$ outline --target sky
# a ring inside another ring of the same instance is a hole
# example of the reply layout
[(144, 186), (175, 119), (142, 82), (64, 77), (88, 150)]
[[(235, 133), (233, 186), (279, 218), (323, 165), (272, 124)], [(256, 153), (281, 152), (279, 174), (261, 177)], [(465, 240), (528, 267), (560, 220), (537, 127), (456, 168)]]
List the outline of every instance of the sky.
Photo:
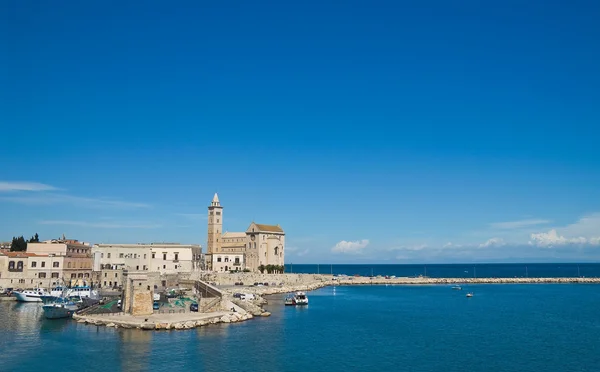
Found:
[(600, 42), (600, 3), (593, 1), (368, 1), (308, 1), (296, 3), (278, 1), (80, 2), (0, 2), (0, 186), (0, 241), (39, 233), (41, 240), (65, 236), (93, 243), (173, 242), (206, 244), (207, 207), (216, 191), (224, 208), (224, 231), (244, 231), (251, 222), (281, 225), (286, 233), (285, 263), (407, 263), (600, 261)]

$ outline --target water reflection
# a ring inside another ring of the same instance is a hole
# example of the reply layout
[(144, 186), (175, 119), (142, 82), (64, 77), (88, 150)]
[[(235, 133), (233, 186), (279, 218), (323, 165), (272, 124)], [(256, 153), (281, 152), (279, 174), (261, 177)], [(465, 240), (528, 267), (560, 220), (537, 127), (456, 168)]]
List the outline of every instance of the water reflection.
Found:
[(134, 372), (143, 371), (148, 371), (152, 347), (152, 340), (154, 332), (150, 331), (145, 331), (134, 329), (120, 329), (114, 331), (118, 334), (119, 344), (120, 344), (118, 348), (120, 356), (121, 371), (130, 371)]

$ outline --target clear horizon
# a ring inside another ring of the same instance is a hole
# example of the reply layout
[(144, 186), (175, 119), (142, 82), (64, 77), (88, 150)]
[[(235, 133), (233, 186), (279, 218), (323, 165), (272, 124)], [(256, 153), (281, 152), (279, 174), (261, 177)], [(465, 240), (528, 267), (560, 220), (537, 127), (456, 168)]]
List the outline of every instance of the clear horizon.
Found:
[(8, 17), (0, 26), (3, 50), (10, 56), (1, 60), (0, 76), (6, 88), (0, 92), (1, 133), (0, 160), (0, 242), (22, 235), (27, 239), (37, 232), (43, 241), (60, 236), (95, 243), (175, 242), (201, 244), (206, 253), (207, 207), (216, 191), (224, 208), (224, 231), (244, 231), (250, 223), (280, 224), (286, 233), (285, 263), (379, 264), (589, 262), (600, 262), (600, 90), (598, 2), (550, 3), (455, 4), (434, 0), (422, 5), (381, 1), (376, 4), (341, 4), (311, 1), (298, 5), (273, 3), (224, 5), (192, 2), (153, 4), (133, 1), (117, 6), (83, 3), (57, 8), (55, 4), (3, 3), (0, 9)]

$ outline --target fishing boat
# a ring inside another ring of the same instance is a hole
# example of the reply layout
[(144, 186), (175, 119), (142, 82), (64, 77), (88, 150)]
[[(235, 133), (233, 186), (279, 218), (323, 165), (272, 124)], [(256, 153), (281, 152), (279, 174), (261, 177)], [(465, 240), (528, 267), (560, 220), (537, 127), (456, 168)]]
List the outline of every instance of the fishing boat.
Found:
[(308, 298), (304, 292), (296, 292), (294, 296), (293, 297), (293, 304), (296, 305), (308, 305)]
[(295, 305), (294, 302), (293, 296), (287, 296), (284, 301), (284, 305), (287, 306), (291, 306)]
[(454, 290), (462, 290), (462, 287), (457, 285), (456, 285), (451, 288)]
[(44, 316), (48, 319), (53, 319), (70, 318), (80, 307), (79, 305), (69, 299), (64, 297), (59, 297), (49, 296), (44, 298), (44, 304), (42, 307), (44, 312)]
[(89, 298), (96, 299), (100, 296), (98, 296), (98, 292), (96, 290), (92, 290), (91, 287), (86, 285), (87, 286), (78, 286), (70, 288), (67, 293), (68, 296), (74, 296), (84, 298)]

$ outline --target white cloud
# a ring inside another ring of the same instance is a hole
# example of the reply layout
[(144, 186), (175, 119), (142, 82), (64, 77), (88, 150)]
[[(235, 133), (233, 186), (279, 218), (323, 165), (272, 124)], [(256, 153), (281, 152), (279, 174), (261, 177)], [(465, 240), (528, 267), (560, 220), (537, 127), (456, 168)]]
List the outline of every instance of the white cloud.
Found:
[(534, 233), (530, 235), (530, 239), (529, 244), (541, 247), (549, 247), (573, 245), (600, 245), (600, 213), (594, 213), (580, 218), (577, 222), (561, 227), (557, 227), (552, 229), (547, 232)]
[(45, 225), (66, 225), (84, 227), (100, 228), (119, 229), (125, 228), (136, 229), (153, 229), (162, 227), (161, 225), (157, 224), (140, 223), (122, 222), (91, 222), (79, 221), (57, 220), (45, 220), (38, 223)]
[(341, 241), (336, 244), (331, 250), (332, 252), (337, 253), (346, 253), (353, 254), (360, 253), (369, 243), (369, 239), (364, 239), (359, 241)]
[(593, 244), (597, 244), (600, 240), (597, 238), (586, 239), (585, 237), (566, 238), (558, 233), (555, 229), (553, 229), (546, 233), (535, 233), (530, 235), (530, 240), (529, 244), (536, 245), (542, 247), (550, 247), (566, 245), (579, 244), (584, 244), (588, 243)]
[(58, 189), (52, 186), (40, 183), (30, 182), (18, 182), (0, 181), (0, 192), (21, 191), (45, 191), (56, 190)]
[(523, 220), (512, 221), (491, 223), (490, 227), (497, 229), (516, 229), (538, 225), (547, 224), (551, 222), (550, 220), (540, 219), (525, 219)]
[(41, 205), (66, 204), (73, 205), (80, 207), (95, 208), (117, 208), (124, 209), (147, 208), (152, 207), (146, 203), (130, 202), (104, 198), (96, 198), (82, 197), (63, 194), (47, 193), (43, 193), (43, 194), (1, 197), (0, 200), (21, 204), (38, 206)]
[(498, 247), (506, 245), (506, 244), (503, 239), (499, 238), (492, 238), (481, 244), (479, 244), (480, 249), (481, 248), (494, 247)]

